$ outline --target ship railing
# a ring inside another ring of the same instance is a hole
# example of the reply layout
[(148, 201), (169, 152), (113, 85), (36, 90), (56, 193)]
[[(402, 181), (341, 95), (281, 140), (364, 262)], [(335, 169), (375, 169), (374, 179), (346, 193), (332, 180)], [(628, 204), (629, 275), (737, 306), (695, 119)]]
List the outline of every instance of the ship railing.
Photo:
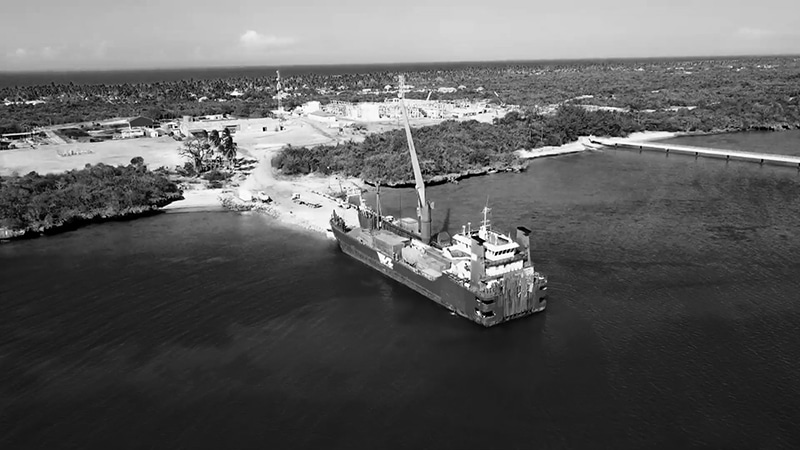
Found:
[(485, 259), (485, 267), (493, 267), (513, 263), (513, 262), (524, 261), (527, 259), (527, 255), (524, 253), (519, 253), (511, 257), (500, 260), (491, 260)]
[(469, 280), (465, 280), (460, 278), (456, 276), (451, 273), (442, 273), (471, 292), (477, 295), (495, 294), (501, 292), (502, 288), (498, 286), (487, 288), (476, 288), (471, 284)]

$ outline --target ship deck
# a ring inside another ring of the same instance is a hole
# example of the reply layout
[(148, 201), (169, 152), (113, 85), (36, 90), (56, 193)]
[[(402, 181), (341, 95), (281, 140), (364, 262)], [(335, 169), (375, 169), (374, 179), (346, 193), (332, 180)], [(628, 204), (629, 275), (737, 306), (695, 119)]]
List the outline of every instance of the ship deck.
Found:
[(392, 242), (399, 240), (406, 240), (408, 239), (383, 230), (375, 230), (371, 231), (358, 228), (356, 228), (346, 233), (351, 237), (372, 249), (391, 258), (396, 261), (400, 261), (428, 278), (433, 279), (437, 278), (443, 275), (444, 271), (453, 263), (443, 255), (437, 255), (433, 252), (442, 252), (431, 246), (416, 242), (403, 246), (400, 254), (388, 254), (377, 247), (373, 242), (376, 237), (385, 241), (388, 237), (393, 237)]

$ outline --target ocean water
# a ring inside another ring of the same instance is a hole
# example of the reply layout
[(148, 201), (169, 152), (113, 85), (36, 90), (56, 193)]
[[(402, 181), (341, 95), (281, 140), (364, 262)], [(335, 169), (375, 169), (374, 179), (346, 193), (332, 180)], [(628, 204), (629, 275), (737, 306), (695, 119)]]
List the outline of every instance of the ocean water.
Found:
[[(550, 302), (545, 313), (484, 330), (341, 254), (333, 241), (285, 228), (260, 215), (229, 213), (170, 213), (134, 221), (97, 225), (57, 236), (0, 245), (0, 449), (106, 448), (456, 448), (664, 448), (800, 448), (800, 346), (796, 344), (800, 312), (800, 174), (796, 169), (626, 150), (606, 150), (533, 161), (527, 173), (494, 175), (431, 188), (437, 228), (447, 215), (451, 231), (477, 221), (488, 197), (494, 227), (509, 230), (518, 225), (531, 227), (535, 263), (550, 279)], [(381, 190), (381, 205), (390, 213), (411, 212), (413, 190)], [(797, 133), (764, 135), (789, 148), (799, 143)], [(729, 136), (731, 146), (752, 145), (749, 134)]]

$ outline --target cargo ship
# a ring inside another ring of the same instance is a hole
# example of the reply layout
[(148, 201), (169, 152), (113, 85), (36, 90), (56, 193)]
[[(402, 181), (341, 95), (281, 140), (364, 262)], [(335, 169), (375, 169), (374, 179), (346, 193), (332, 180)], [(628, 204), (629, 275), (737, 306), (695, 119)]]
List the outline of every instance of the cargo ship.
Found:
[(432, 300), (454, 313), (487, 327), (543, 311), (547, 303), (547, 277), (534, 269), (529, 229), (519, 226), (513, 236), (493, 230), (490, 224), (488, 203), (483, 209), (483, 219), (478, 229), (473, 229), (470, 223), (451, 237), (447, 230), (431, 235), (431, 204), (427, 198), (403, 98), (404, 84), (401, 76), (399, 89), (407, 139), (415, 180), (417, 199), (417, 218), (397, 218), (381, 215), (379, 193), (376, 199), (376, 209), (370, 208), (361, 197), (358, 207), (358, 224), (350, 226), (334, 211), (330, 220), (330, 228), (342, 252)]

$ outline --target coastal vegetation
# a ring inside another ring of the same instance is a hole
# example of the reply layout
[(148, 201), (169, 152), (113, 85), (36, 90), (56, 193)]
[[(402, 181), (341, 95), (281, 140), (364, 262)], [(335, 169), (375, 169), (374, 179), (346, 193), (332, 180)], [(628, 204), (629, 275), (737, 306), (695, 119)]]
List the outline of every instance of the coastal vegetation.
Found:
[[(443, 65), (378, 70), (342, 68), (345, 73), (288, 74), (282, 79), (285, 106), (290, 109), (308, 100), (380, 101), (393, 96), (391, 87), (396, 85), (396, 76), (402, 70), (414, 88), (408, 97), (438, 100), (471, 99), (519, 105), (523, 109), (535, 111), (556, 105), (569, 104), (619, 108), (636, 116), (645, 130), (725, 131), (796, 128), (800, 126), (800, 58), (775, 56), (745, 58), (564, 61)], [(26, 131), (32, 127), (106, 119), (110, 117), (143, 115), (157, 120), (175, 118), (183, 115), (232, 114), (239, 117), (265, 117), (277, 106), (274, 73), (264, 70), (249, 70), (250, 76), (241, 76), (139, 83), (99, 84), (47, 84), (31, 86), (7, 86), (0, 88), (0, 133)], [(25, 101), (45, 102), (33, 105)]]
[[(423, 173), (430, 180), (441, 180), (493, 170), (519, 167), (513, 151), (567, 143), (582, 135), (622, 136), (635, 131), (711, 132), (800, 128), (800, 57), (745, 57), (741, 58), (575, 61), (435, 65), (384, 70), (341, 68), (340, 73), (287, 73), (282, 80), (283, 105), (290, 109), (307, 101), (382, 101), (396, 96), (396, 75), (405, 71), (411, 90), (406, 97), (439, 100), (470, 99), (505, 105), (517, 105), (520, 110), (490, 124), (449, 121), (415, 131)], [(262, 117), (276, 107), (278, 94), (271, 71), (243, 69), (250, 76), (191, 78), (141, 83), (16, 85), (0, 87), (0, 133), (17, 132), (58, 123), (91, 121), (141, 114), (160, 121), (185, 115), (230, 114), (241, 117)], [(374, 182), (394, 184), (411, 182), (404, 136), (400, 130), (365, 137), (363, 142), (305, 148), (286, 147), (272, 162), (286, 174), (317, 172), (346, 174)], [(193, 177), (230, 168), (237, 154), (231, 136), (211, 135), (184, 141), (180, 151), (187, 161), (180, 174)], [(69, 136), (82, 136), (85, 132), (75, 125), (59, 131)]]
[(82, 169), (55, 174), (40, 175), (34, 171), (23, 176), (0, 177), (0, 230), (9, 230), (12, 234), (35, 235), (75, 227), (83, 224), (123, 217), (132, 217), (150, 213), (174, 201), (182, 199), (182, 191), (163, 170), (149, 170), (141, 157), (136, 157), (126, 166), (114, 166), (102, 164), (88, 165)]
[[(446, 121), (437, 125), (419, 128), (414, 131), (414, 141), (417, 148), (423, 175), (428, 181), (438, 181), (495, 170), (519, 169), (520, 165), (514, 151), (568, 143), (583, 135), (621, 136), (643, 129), (632, 114), (606, 111), (588, 111), (581, 107), (565, 105), (548, 115), (512, 112), (490, 124), (473, 121)], [(394, 130), (368, 136), (361, 143), (349, 142), (333, 146), (324, 145), (311, 148), (285, 147), (272, 160), (273, 166), (285, 174), (334, 173), (361, 178), (368, 182), (395, 185), (409, 184), (413, 182), (410, 159), (404, 130)]]

